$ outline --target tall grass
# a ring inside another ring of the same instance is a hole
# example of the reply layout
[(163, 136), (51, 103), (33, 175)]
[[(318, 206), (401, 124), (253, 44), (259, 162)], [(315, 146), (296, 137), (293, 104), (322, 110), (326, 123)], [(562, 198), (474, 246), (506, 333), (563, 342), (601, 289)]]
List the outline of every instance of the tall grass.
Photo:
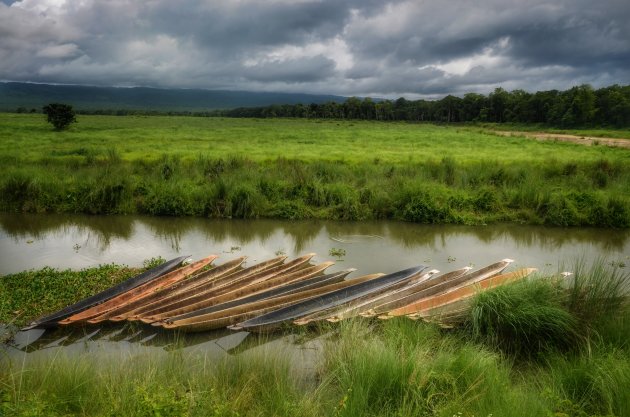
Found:
[(290, 345), (265, 344), (265, 337), (253, 341), (236, 356), (220, 358), (179, 350), (157, 353), (132, 355), (116, 352), (101, 357), (88, 353), (70, 357), (59, 355), (12, 362), (0, 357), (0, 414), (10, 416), (114, 415), (119, 416), (348, 416), (507, 416), (627, 416), (629, 411), (630, 362), (627, 349), (601, 345), (587, 353), (577, 351), (572, 354), (547, 352), (542, 360), (517, 362), (488, 346), (471, 341), (465, 332), (442, 330), (435, 325), (398, 318), (386, 322), (346, 321), (338, 327), (326, 326), (319, 330), (328, 332), (315, 371), (304, 367)]
[(459, 164), (451, 171), (432, 173), (435, 168), (430, 161), (401, 167), (374, 165), (370, 162), (333, 164), (281, 159), (259, 162), (247, 159), (232, 160), (212, 159), (179, 160), (168, 157), (152, 162), (132, 163), (121, 161), (74, 166), (64, 159), (45, 164), (7, 165), (0, 175), (0, 210), (28, 212), (77, 212), (93, 214), (140, 214), (232, 218), (280, 217), (289, 219), (310, 217), (345, 220), (384, 219), (390, 218), (423, 223), (449, 223), (482, 224), (499, 221), (566, 226), (630, 227), (629, 171), (612, 175), (603, 189), (589, 185), (583, 176), (564, 176), (561, 172), (541, 176), (545, 163), (506, 166), (492, 161), (480, 164)]
[[(284, 218), (320, 218), (350, 220), (394, 218), (413, 222), (483, 224), (495, 221), (570, 226), (630, 227), (630, 170), (625, 150), (602, 147), (596, 149), (577, 145), (507, 139), (463, 129), (425, 125), (364, 122), (350, 123), (334, 121), (177, 118), (90, 117), (70, 132), (45, 132), (37, 118), (0, 116), (0, 152), (4, 169), (0, 173), (0, 211), (65, 212), (169, 215), (235, 218), (275, 217)], [(173, 132), (173, 123), (183, 128)]]
[(340, 339), (332, 341), (325, 352), (324, 365), (337, 391), (338, 402), (337, 415), (348, 416), (416, 416), (420, 415), (453, 416), (494, 415), (511, 416), (544, 415), (547, 404), (535, 396), (535, 390), (524, 384), (513, 381), (510, 364), (502, 360), (500, 356), (480, 347), (444, 334), (432, 325), (415, 323), (405, 319), (395, 319), (375, 328), (358, 321), (345, 325), (341, 330)]
[(628, 331), (628, 294), (630, 290), (630, 273), (601, 259), (589, 264), (583, 258), (576, 261), (568, 269), (575, 272), (568, 278), (543, 278), (534, 276), (528, 280), (506, 285), (478, 294), (474, 299), (466, 326), (473, 338), (503, 352), (522, 358), (541, 358), (550, 353), (587, 351), (597, 345), (609, 343), (624, 348), (630, 345), (630, 335)]
[(535, 358), (542, 354), (558, 350), (565, 351), (580, 346), (582, 336), (578, 329), (578, 320), (565, 306), (566, 295), (563, 288), (556, 281), (539, 279), (534, 281), (526, 281), (503, 286), (490, 291), (484, 291), (475, 297), (467, 325), (474, 339), (507, 353), (520, 357)]
[(320, 409), (325, 403), (313, 400), (317, 391), (306, 394), (302, 391), (299, 378), (292, 374), (285, 356), (280, 352), (226, 358), (216, 361), (202, 355), (187, 355), (178, 350), (173, 353), (155, 356), (137, 356), (119, 357), (119, 352), (98, 360), (87, 354), (77, 357), (56, 356), (47, 360), (10, 364), (4, 363), (0, 376), (0, 414), (10, 416), (63, 416), (67, 415), (158, 416), (254, 416), (264, 415), (293, 416), (297, 415), (310, 416), (326, 415)]

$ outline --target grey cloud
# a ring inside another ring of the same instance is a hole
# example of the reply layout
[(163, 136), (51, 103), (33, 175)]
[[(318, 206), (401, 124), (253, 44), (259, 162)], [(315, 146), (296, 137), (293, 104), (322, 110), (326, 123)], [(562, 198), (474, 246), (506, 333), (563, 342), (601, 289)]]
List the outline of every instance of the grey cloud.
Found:
[(315, 57), (280, 61), (265, 62), (260, 64), (245, 68), (243, 72), (244, 77), (250, 80), (261, 82), (270, 81), (293, 83), (309, 82), (326, 79), (334, 75), (335, 63), (331, 60), (320, 55)]
[[(497, 86), (534, 90), (569, 87), (583, 82), (599, 86), (614, 83), (630, 83), (630, 10), (628, 0), (559, 0), (551, 3), (545, 0), (415, 1), (256, 0), (216, 1), (193, 0), (176, 2), (163, 0), (144, 2), (129, 0), (68, 2), (54, 8), (48, 0), (0, 1), (0, 78), (5, 80), (114, 85), (132, 85), (296, 91), (351, 95), (412, 96), (433, 96), (490, 91)], [(325, 52), (322, 45), (342, 49)]]

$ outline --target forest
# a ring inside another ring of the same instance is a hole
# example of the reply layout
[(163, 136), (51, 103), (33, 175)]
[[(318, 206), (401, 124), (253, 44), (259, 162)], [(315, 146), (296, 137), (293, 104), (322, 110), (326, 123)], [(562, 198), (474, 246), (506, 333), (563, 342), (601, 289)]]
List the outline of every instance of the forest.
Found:
[(623, 127), (630, 126), (630, 86), (614, 85), (598, 89), (585, 84), (563, 91), (554, 90), (531, 93), (521, 90), (507, 91), (500, 87), (487, 95), (468, 93), (461, 97), (449, 95), (439, 100), (408, 100), (402, 97), (395, 100), (382, 100), (352, 97), (342, 103), (332, 102), (317, 104), (273, 105), (262, 107), (239, 108), (214, 112), (220, 116), (265, 118), (282, 117), (339, 119), (388, 120), (447, 123), (458, 122), (476, 122), (540, 124), (556, 127), (587, 127), (600, 126)]

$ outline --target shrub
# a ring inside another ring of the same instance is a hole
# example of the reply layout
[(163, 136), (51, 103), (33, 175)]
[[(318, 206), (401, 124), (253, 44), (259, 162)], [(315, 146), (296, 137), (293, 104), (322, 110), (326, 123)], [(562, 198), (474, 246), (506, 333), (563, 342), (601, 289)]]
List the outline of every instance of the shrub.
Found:
[(52, 103), (43, 107), (43, 111), (47, 117), (47, 121), (54, 126), (55, 130), (60, 131), (65, 129), (69, 127), (71, 123), (75, 123), (76, 121), (75, 113), (71, 105), (64, 104), (60, 103)]
[(538, 357), (541, 352), (572, 349), (580, 340), (578, 332), (578, 321), (563, 305), (562, 288), (551, 280), (540, 279), (532, 281), (522, 281), (480, 293), (474, 298), (467, 326), (475, 339), (507, 353), (520, 357)]

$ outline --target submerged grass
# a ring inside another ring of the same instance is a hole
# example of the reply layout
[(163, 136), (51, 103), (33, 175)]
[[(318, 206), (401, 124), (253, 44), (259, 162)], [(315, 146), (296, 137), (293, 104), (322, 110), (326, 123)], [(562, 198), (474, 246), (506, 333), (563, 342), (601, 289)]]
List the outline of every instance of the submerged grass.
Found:
[(385, 218), (427, 223), (485, 224), (493, 221), (570, 226), (630, 227), (630, 161), (627, 150), (504, 138), (466, 128), (403, 123), (290, 120), (223, 119), (162, 117), (89, 117), (66, 132), (48, 132), (44, 121), (34, 116), (0, 114), (0, 157), (3, 167), (0, 177), (0, 211), (39, 212), (75, 212), (97, 214), (141, 214), (238, 218), (272, 217), (291, 219), (314, 218), (356, 220)]

